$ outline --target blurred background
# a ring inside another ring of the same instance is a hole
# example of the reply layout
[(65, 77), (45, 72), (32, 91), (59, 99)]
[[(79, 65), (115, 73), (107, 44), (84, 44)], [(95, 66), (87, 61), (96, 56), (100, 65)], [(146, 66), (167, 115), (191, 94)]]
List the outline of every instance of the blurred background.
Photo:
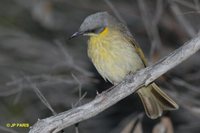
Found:
[[(30, 128), (16, 127), (11, 128), (8, 124), (19, 124), (28, 123), (32, 125), (39, 120), (81, 105), (94, 99), (96, 95), (112, 86), (111, 84), (104, 81), (97, 72), (87, 56), (87, 38), (83, 37), (78, 38), (68, 41), (68, 37), (77, 31), (84, 18), (93, 13), (101, 11), (107, 11), (114, 16), (127, 25), (135, 38), (140, 45), (149, 61), (149, 65), (154, 63), (188, 41), (198, 33), (200, 28), (200, 0), (150, 0), (90, 0), (0, 0), (0, 133), (27, 133)], [(91, 119), (82, 122), (75, 126), (64, 129), (65, 133), (200, 133), (200, 127), (200, 53), (198, 52), (186, 61), (164, 75), (156, 81), (180, 106), (179, 110), (170, 112), (166, 112), (162, 118), (155, 120), (151, 120), (144, 115), (144, 111), (141, 102), (136, 94), (131, 95), (105, 111)]]

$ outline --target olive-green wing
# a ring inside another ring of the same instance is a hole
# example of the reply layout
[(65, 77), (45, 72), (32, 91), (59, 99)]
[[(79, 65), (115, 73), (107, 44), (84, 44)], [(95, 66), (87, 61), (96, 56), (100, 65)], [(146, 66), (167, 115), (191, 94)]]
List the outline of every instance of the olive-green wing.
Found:
[(136, 49), (136, 51), (140, 57), (144, 64), (146, 68), (147, 65), (147, 61), (144, 54), (142, 50), (136, 42), (134, 42), (136, 41), (132, 42)]
[(139, 45), (137, 43), (132, 37), (128, 36), (127, 38), (133, 45), (135, 47), (136, 51), (140, 57), (146, 68), (147, 64), (147, 61), (143, 52)]
[(131, 33), (127, 27), (126, 25), (122, 24), (121, 23), (119, 27), (121, 27), (120, 30), (125, 37), (126, 39), (130, 41), (130, 43), (132, 43), (136, 50), (136, 51), (140, 57), (146, 68), (147, 64), (147, 61), (144, 54), (142, 50), (139, 46), (138, 44), (134, 39)]

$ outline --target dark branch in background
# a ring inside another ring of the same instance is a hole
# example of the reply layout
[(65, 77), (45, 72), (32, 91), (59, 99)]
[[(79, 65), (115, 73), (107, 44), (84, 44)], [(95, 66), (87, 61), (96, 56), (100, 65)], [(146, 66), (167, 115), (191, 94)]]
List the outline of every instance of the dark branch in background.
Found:
[(193, 0), (195, 5), (196, 10), (199, 11), (200, 9), (200, 4), (199, 0)]
[(175, 2), (188, 8), (194, 9), (195, 10), (196, 9), (195, 5), (188, 1), (182, 0), (174, 0), (170, 2)]
[(42, 93), (38, 88), (36, 85), (37, 84), (32, 83), (30, 79), (27, 77), (26, 78), (28, 82), (29, 82), (31, 87), (41, 101), (52, 113), (54, 115), (56, 115), (57, 114), (49, 103), (48, 101)]
[(159, 33), (157, 25), (160, 19), (162, 14), (163, 0), (158, 0), (157, 3), (156, 7), (157, 11), (156, 10), (155, 16), (153, 16), (149, 13), (150, 11), (148, 9), (148, 4), (147, 6), (144, 0), (137, 0), (138, 4), (141, 14), (142, 19), (148, 36), (151, 42), (151, 47), (149, 59), (149, 63), (152, 64), (153, 64), (153, 54), (157, 51), (158, 51), (159, 48), (162, 44)]
[[(87, 92), (85, 92), (82, 96), (82, 85), (78, 78), (73, 74), (72, 75), (72, 76), (78, 84), (78, 91), (79, 95), (78, 93), (79, 97), (78, 101), (74, 104), (72, 104), (72, 109), (83, 104), (80, 102), (84, 99), (87, 94)], [(79, 123), (75, 123), (74, 128), (75, 126), (75, 133), (79, 133)]]
[(69, 52), (66, 51), (68, 50), (64, 48), (63, 43), (62, 44), (59, 40), (55, 40), (55, 43), (59, 48), (62, 54), (64, 55), (66, 64), (72, 68), (78, 71), (84, 75), (86, 76), (90, 76), (90, 78), (93, 74), (85, 70), (74, 62), (73, 58), (70, 56)]
[(47, 118), (46, 119), (38, 120), (38, 122), (32, 126), (29, 133), (55, 133), (65, 128), (90, 118), (100, 113), (124, 98), (136, 91), (141, 87), (149, 84), (159, 77), (185, 60), (195, 53), (200, 49), (200, 37), (198, 36), (189, 41), (184, 45), (153, 65), (137, 72), (133, 75), (133, 74), (128, 75), (122, 82), (108, 91), (106, 91), (98, 95), (95, 99), (88, 103), (78, 107), (72, 109)]
[[(75, 80), (68, 76), (61, 75), (55, 76), (53, 76), (49, 74), (43, 74), (39, 75), (27, 76), (32, 82), (33, 83), (38, 84), (36, 85), (40, 88), (45, 86), (52, 85), (59, 83), (64, 83), (70, 85), (75, 85), (78, 83)], [(6, 85), (8, 87), (17, 86), (15, 85), (20, 86), (11, 90), (10, 88), (0, 92), (0, 96), (3, 97), (4, 97), (18, 93), (23, 90), (27, 90), (27, 88), (30, 88), (30, 84), (28, 82), (27, 84), (27, 79), (24, 78), (26, 77), (16, 77), (11, 81), (7, 82)], [(94, 82), (94, 83), (98, 81), (92, 78), (86, 78), (88, 77), (81, 78), (80, 76), (79, 81), (82, 84), (88, 84), (89, 82), (89, 81)], [(43, 80), (40, 82), (38, 82), (38, 80)]]
[(119, 13), (118, 11), (111, 2), (110, 0), (104, 0), (106, 4), (110, 7), (114, 14), (121, 23), (126, 24), (126, 22)]
[(8, 128), (4, 126), (0, 126), (0, 130), (5, 131), (7, 133), (20, 133), (16, 131), (9, 127)]
[(175, 17), (180, 24), (185, 30), (189, 37), (190, 35), (191, 39), (193, 37), (196, 35), (196, 31), (194, 29), (190, 24), (188, 20), (187, 22), (187, 18), (186, 20), (185, 18), (179, 7), (178, 8), (177, 4), (172, 1), (171, 0), (170, 5), (171, 9), (175, 16)]

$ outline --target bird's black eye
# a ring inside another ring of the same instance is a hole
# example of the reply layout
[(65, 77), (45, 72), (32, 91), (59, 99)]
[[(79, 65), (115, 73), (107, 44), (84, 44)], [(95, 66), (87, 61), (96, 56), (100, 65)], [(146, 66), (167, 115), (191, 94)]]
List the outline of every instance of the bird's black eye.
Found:
[(106, 27), (100, 27), (98, 28), (93, 29), (86, 31), (89, 33), (93, 33), (97, 34), (102, 32), (105, 28)]
[(105, 28), (106, 27), (103, 27), (95, 29), (95, 33), (101, 33)]

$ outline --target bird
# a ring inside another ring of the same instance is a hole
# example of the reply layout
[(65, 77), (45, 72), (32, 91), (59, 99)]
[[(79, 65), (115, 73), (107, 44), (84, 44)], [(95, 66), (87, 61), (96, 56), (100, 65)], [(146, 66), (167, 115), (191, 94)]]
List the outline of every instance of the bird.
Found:
[[(130, 73), (134, 73), (139, 70), (147, 67), (147, 60), (146, 60), (143, 52), (133, 37), (127, 26), (108, 13), (109, 12), (103, 11), (105, 12), (98, 12), (90, 15), (86, 17), (80, 26), (78, 31), (73, 34), (70, 38), (81, 36), (88, 36), (88, 47), (87, 51), (88, 55), (100, 75), (101, 75), (105, 81), (109, 81), (114, 85), (116, 85), (122, 81), (123, 81), (126, 76)], [(137, 90), (137, 95), (138, 94), (142, 102), (147, 116), (152, 119), (156, 119), (162, 115), (164, 111), (175, 110), (179, 108), (176, 102), (173, 100), (153, 82), (150, 85), (142, 87)]]

